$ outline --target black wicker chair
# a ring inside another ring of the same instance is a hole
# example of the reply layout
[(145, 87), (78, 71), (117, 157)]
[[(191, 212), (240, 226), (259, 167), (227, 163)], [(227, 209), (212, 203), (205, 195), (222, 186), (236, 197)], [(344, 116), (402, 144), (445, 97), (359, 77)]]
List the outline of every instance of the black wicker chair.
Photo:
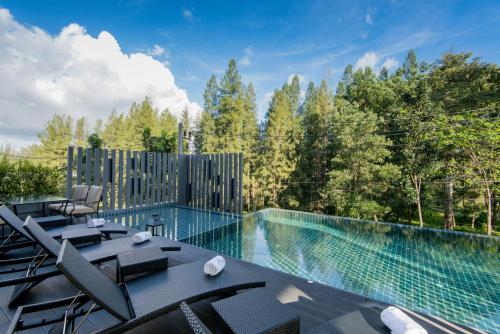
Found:
[[(73, 328), (75, 324), (75, 319), (79, 317), (77, 326), (83, 322), (88, 314), (98, 309), (104, 310), (120, 321), (119, 323), (103, 330), (99, 333), (121, 333), (136, 327), (178, 308), (181, 302), (191, 303), (214, 296), (233, 294), (239, 290), (265, 286), (265, 282), (259, 280), (240, 263), (233, 262), (218, 275), (213, 277), (205, 274), (203, 270), (204, 263), (200, 262), (180, 265), (132, 280), (124, 285), (117, 285), (107, 276), (89, 263), (66, 239), (62, 246), (56, 265), (67, 278), (80, 290), (80, 294), (74, 298), (80, 298), (78, 305), (80, 310), (66, 310), (66, 320), (63, 315), (37, 323), (41, 326), (63, 321), (66, 328)], [(54, 307), (55, 301), (49, 303), (47, 307), (41, 304), (18, 308), (9, 328), (8, 333), (35, 327), (34, 323), (29, 324), (22, 318), (24, 314)], [(90, 302), (87, 310), (82, 311), (86, 300)], [(60, 301), (70, 304), (70, 300), (66, 299)]]
[[(13, 249), (17, 249), (35, 245), (37, 244), (26, 231), (23, 227), (24, 222), (5, 206), (0, 206), (0, 217), (10, 228), (12, 232), (4, 239), (0, 245), (0, 255), (2, 255)], [(62, 233), (68, 231), (75, 231), (89, 228), (86, 224), (76, 224), (74, 225), (69, 225), (51, 228), (47, 228), (47, 233), (54, 238), (59, 239)], [(127, 230), (123, 226), (113, 223), (106, 223), (98, 228), (97, 228), (103, 235), (106, 239), (110, 239), (110, 234), (126, 234)]]
[[(11, 274), (17, 272), (22, 274), (18, 277), (0, 281), (0, 287), (11, 286), (15, 287), (8, 306), (14, 306), (20, 297), (47, 278), (62, 274), (54, 265), (53, 259), (56, 259), (61, 249), (61, 244), (51, 236), (29, 216), (23, 226), (25, 230), (41, 249), (35, 256), (27, 258), (0, 261), (0, 267), (2, 266), (25, 263), (29, 262), (29, 265), (15, 270), (10, 270), (0, 271), (0, 274), (5, 273)], [(178, 251), (182, 248), (176, 243), (163, 237), (154, 237), (149, 241), (139, 244), (135, 244), (131, 237), (114, 239), (91, 245), (80, 247), (79, 251), (84, 258), (91, 263), (100, 263), (115, 259), (118, 253), (136, 250), (146, 247), (158, 247), (164, 251)]]

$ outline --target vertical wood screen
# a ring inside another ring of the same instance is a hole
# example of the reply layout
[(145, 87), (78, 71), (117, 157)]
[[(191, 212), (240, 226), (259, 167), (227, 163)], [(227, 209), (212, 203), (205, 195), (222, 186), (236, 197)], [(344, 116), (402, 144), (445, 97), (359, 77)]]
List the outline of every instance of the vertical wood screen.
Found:
[(184, 154), (104, 149), (74, 148), (69, 146), (68, 151), (66, 191), (67, 196), (72, 193), (72, 187), (77, 184), (98, 185), (103, 187), (103, 210), (122, 209), (164, 202), (171, 202), (195, 208), (235, 213), (242, 213), (243, 182), (243, 155), (239, 153), (195, 154)]

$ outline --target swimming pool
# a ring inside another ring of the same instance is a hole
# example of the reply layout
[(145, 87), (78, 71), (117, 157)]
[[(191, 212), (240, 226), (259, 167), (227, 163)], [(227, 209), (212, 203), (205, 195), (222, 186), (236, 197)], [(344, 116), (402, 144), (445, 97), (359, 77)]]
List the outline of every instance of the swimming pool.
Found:
[(164, 227), (164, 235), (170, 239), (178, 241), (185, 241), (194, 236), (201, 236), (207, 233), (213, 238), (216, 238), (219, 231), (226, 231), (231, 230), (229, 226), (235, 226), (241, 219), (241, 215), (232, 214), (228, 214), (212, 211), (193, 209), (181, 206), (177, 206), (170, 203), (162, 203), (140, 208), (127, 209), (116, 211), (106, 211), (99, 215), (109, 221), (140, 230), (145, 230), (147, 223), (151, 220), (154, 213), (158, 213), (162, 220)]
[(246, 216), (243, 221), (221, 227), (216, 234), (209, 231), (198, 234), (192, 234), (184, 241), (231, 256), (386, 302), (399, 305), (494, 333), (500, 333), (500, 275), (499, 238), (416, 228), (405, 226), (318, 215), (275, 209), (267, 209)]

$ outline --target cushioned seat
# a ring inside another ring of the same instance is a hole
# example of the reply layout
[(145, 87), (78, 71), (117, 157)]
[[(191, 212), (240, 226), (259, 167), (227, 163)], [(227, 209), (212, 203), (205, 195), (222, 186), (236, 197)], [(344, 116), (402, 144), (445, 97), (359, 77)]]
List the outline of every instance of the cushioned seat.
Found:
[[(85, 185), (76, 185), (73, 189), (71, 199), (71, 201), (75, 202), (79, 201), (84, 202), (87, 196), (88, 190), (89, 190), (89, 186)], [(55, 211), (61, 211), (66, 204), (66, 202), (61, 202), (57, 203), (53, 203), (48, 205), (48, 209)]]
[(69, 204), (64, 208), (63, 209), (64, 213), (68, 215), (81, 215), (94, 213), (96, 210), (92, 208), (85, 205), (77, 205)]

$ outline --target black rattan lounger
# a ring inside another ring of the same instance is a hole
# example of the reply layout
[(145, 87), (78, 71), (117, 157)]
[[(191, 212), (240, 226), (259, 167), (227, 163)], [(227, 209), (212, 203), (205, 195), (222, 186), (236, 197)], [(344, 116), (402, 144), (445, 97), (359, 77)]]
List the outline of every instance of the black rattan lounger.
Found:
[[(57, 260), (57, 266), (64, 274), (80, 291), (82, 298), (87, 298), (92, 304), (88, 310), (83, 312), (79, 310), (65, 312), (71, 315), (77, 314), (81, 316), (78, 323), (82, 322), (89, 313), (96, 309), (103, 309), (114, 317), (119, 320), (118, 324), (104, 330), (100, 333), (121, 333), (136, 327), (171, 311), (178, 308), (182, 301), (190, 303), (214, 296), (232, 294), (239, 290), (265, 286), (265, 282), (261, 281), (240, 263), (232, 262), (219, 274), (213, 277), (205, 274), (203, 270), (204, 263), (199, 262), (180, 265), (133, 280), (123, 285), (118, 285), (89, 263), (66, 239)], [(22, 318), (23, 313), (34, 312), (44, 307), (40, 303), (37, 307), (19, 308), (12, 321), (8, 333), (25, 329), (26, 323)], [(66, 317), (66, 324), (70, 325), (77, 318), (73, 315), (70, 320)], [(45, 319), (44, 325), (56, 322), (56, 320)], [(54, 308), (53, 301), (48, 308)], [(61, 321), (60, 315), (57, 320)]]
[[(22, 276), (8, 279), (0, 281), (0, 287), (16, 285), (8, 306), (15, 306), (16, 301), (29, 290), (47, 278), (62, 274), (54, 265), (53, 259), (57, 258), (61, 248), (61, 244), (40, 227), (31, 217), (28, 217), (23, 227), (33, 240), (42, 248), (38, 254), (33, 257), (27, 259), (30, 261), (29, 265), (16, 271), (18, 273), (22, 273)], [(158, 247), (165, 251), (179, 251), (181, 248), (174, 242), (163, 237), (154, 237), (150, 240), (140, 244), (135, 244), (129, 236), (125, 238), (113, 239), (96, 244), (80, 247), (79, 251), (86, 260), (92, 263), (100, 263), (114, 259), (118, 253), (140, 249), (144, 247)], [(0, 261), (0, 266), (23, 263), (20, 259)], [(2, 274), (13, 274), (13, 271), (3, 270)]]
[[(0, 255), (4, 254), (10, 250), (31, 246), (36, 244), (29, 234), (24, 230), (23, 226), (24, 222), (5, 206), (0, 206), (0, 217), (10, 227), (12, 232), (4, 239), (0, 245)], [(106, 223), (98, 228), (97, 229), (108, 239), (110, 239), (110, 234), (126, 234), (127, 230), (123, 226), (113, 223)], [(88, 229), (87, 224), (77, 224), (73, 225), (69, 225), (47, 229), (47, 233), (54, 238), (60, 238), (62, 233), (66, 231), (73, 231), (81, 229)]]

